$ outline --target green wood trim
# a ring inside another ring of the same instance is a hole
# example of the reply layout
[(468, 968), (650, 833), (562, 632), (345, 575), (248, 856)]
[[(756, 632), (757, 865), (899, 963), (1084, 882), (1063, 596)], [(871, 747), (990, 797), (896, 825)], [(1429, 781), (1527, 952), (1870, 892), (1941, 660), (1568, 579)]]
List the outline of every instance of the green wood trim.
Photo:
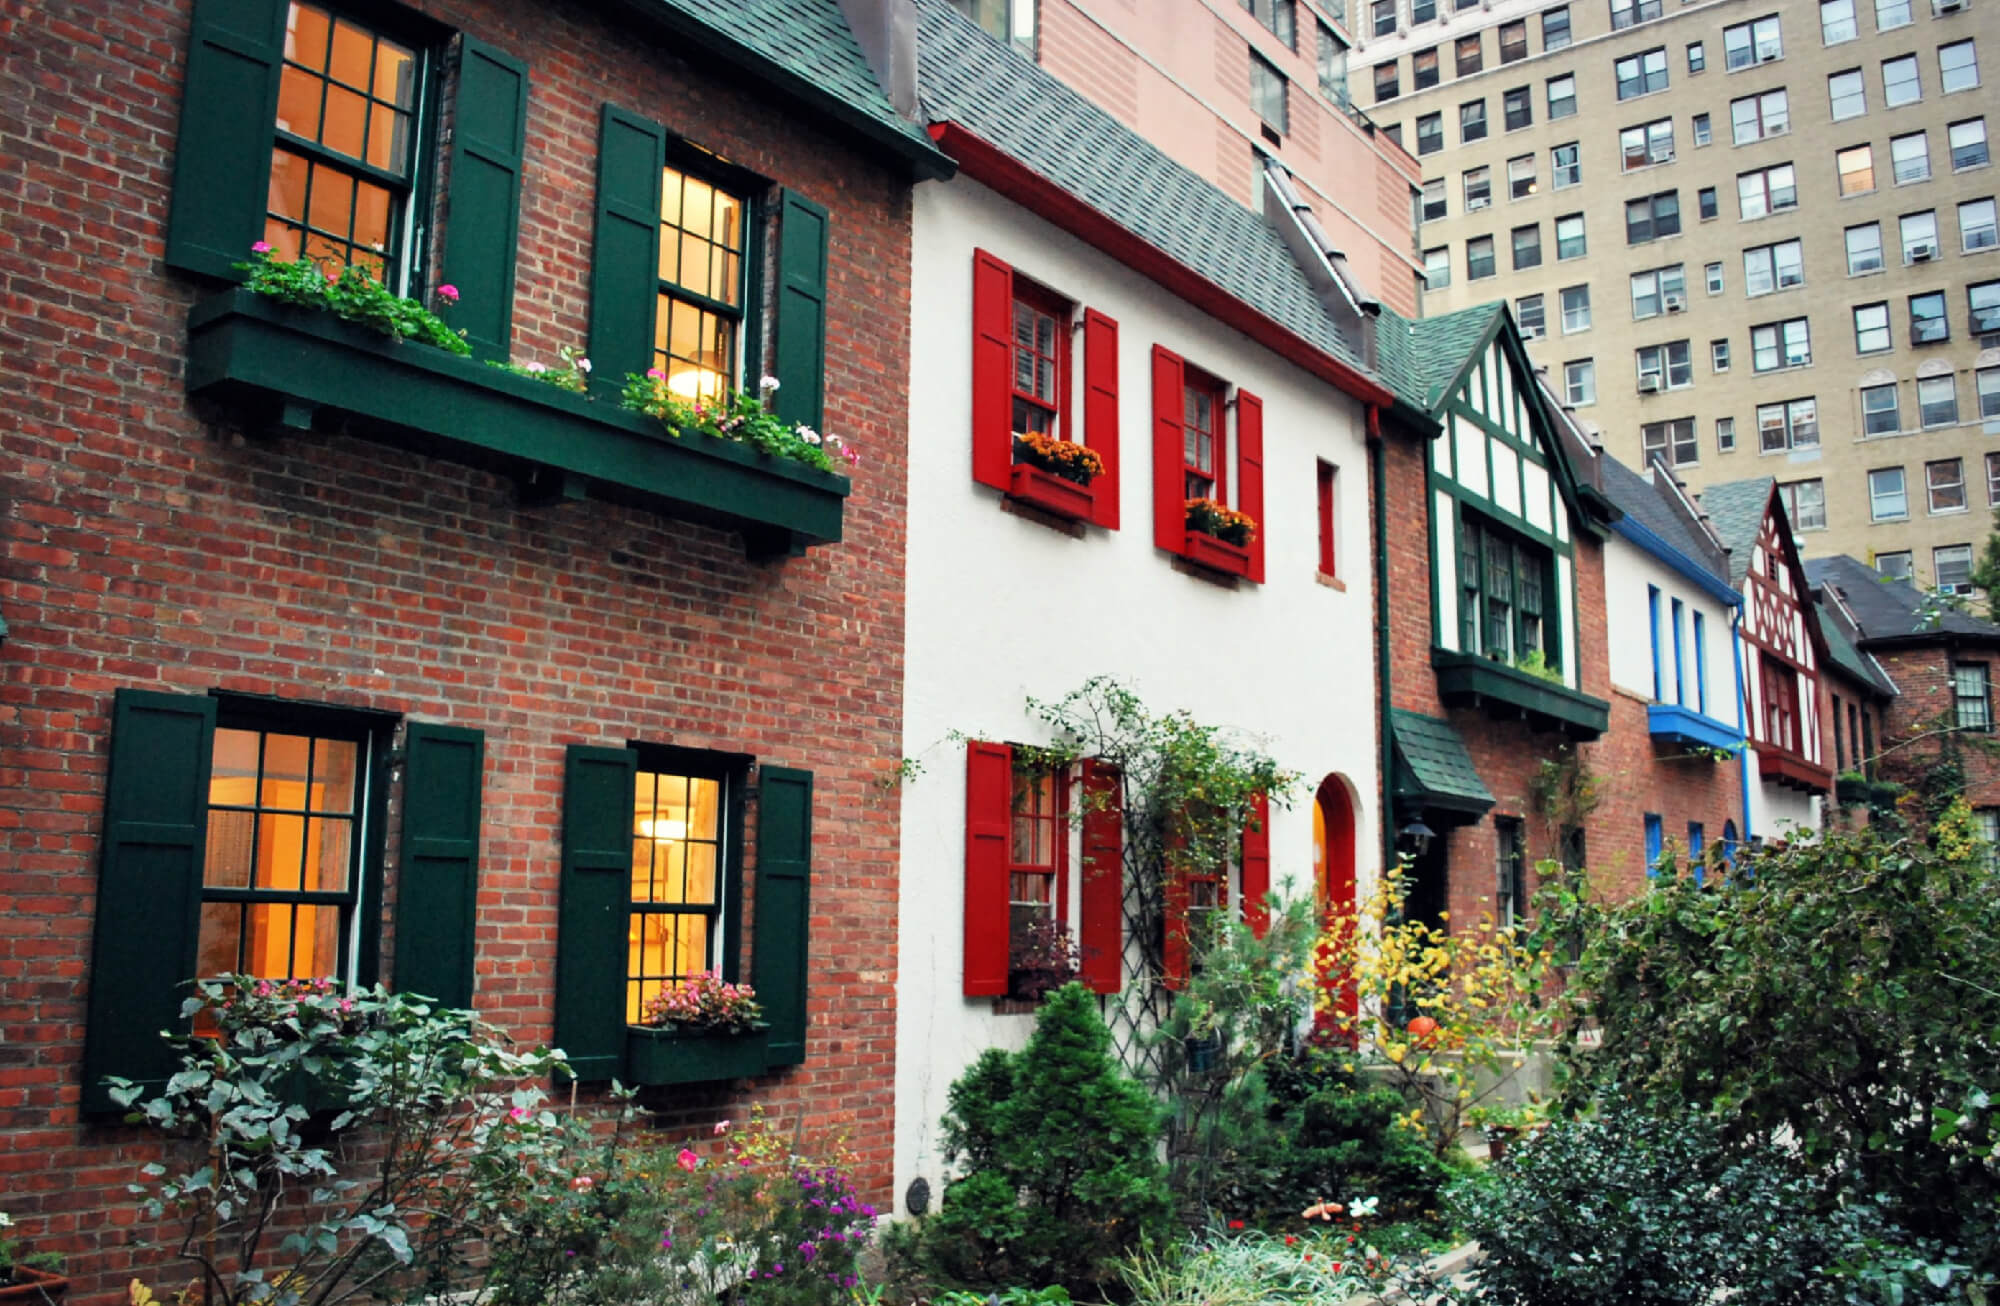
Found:
[(779, 1066), (800, 1064), (805, 1058), (808, 1018), (809, 942), (813, 775), (810, 771), (768, 766), (760, 770), (756, 877), (754, 884), (755, 932), (752, 950), (753, 984), (771, 1027), (768, 1065)]
[(778, 281), (774, 312), (773, 374), (781, 384), (774, 398), (774, 410), (781, 419), (820, 429), (824, 421), (826, 304), (828, 284), (829, 215), (827, 209), (787, 188), (779, 199)]
[(1468, 506), (1478, 513), (1494, 519), (1507, 528), (1551, 549), (1555, 553), (1573, 556), (1574, 530), (1570, 541), (1565, 541), (1550, 531), (1535, 526), (1520, 515), (1502, 508), (1487, 495), (1476, 493), (1431, 469), (1427, 475), (1427, 488), (1433, 493), (1443, 491), (1459, 505)]
[(565, 756), (555, 1008), (555, 1041), (568, 1056), (574, 1077), (591, 1082), (625, 1074), (625, 986), (637, 753), (629, 749), (571, 745)]
[(1609, 703), (1565, 686), (1551, 683), (1496, 661), (1470, 654), (1434, 648), (1431, 653), (1441, 699), (1453, 706), (1482, 707), (1505, 714), (1512, 712), (1526, 715), (1533, 724), (1561, 730), (1575, 740), (1596, 739), (1608, 726)]
[(519, 204), (529, 80), (527, 65), (497, 49), (466, 36), (461, 42), (450, 161), (447, 223), (441, 278), (458, 289), (461, 298), (450, 314), (454, 324), (465, 329), (476, 358), (505, 360), (509, 356), (519, 224)]
[(237, 279), (233, 264), (250, 259), (250, 246), (262, 236), (288, 3), (284, 0), (197, 0), (190, 30), (165, 245), (167, 266), (206, 277)]
[(652, 365), (659, 280), (660, 192), (667, 134), (660, 124), (605, 103), (601, 110), (595, 223), (591, 256), (588, 346), (599, 391), (615, 394), (627, 374), (644, 374)]
[(484, 751), (484, 736), (480, 731), (413, 721), (406, 730), (401, 851), (398, 879), (395, 982), (398, 991), (425, 995), (453, 1008), (471, 1007), (474, 987), (474, 939)]

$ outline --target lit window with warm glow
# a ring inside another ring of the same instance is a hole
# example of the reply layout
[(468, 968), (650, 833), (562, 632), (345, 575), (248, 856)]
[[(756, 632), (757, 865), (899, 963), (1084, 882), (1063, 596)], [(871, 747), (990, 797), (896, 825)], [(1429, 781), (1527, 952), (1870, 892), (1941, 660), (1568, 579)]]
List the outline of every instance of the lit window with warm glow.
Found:
[(1017, 763), (1012, 778), (1010, 873), (1010, 939), (1017, 949), (1027, 937), (1027, 930), (1038, 921), (1054, 919), (1059, 913), (1060, 876), (1067, 839), (1067, 821), (1063, 806), (1063, 780), (1058, 773)]
[(738, 340), (742, 323), (746, 224), (746, 201), (669, 165), (662, 173), (658, 306), (655, 320), (654, 365), (666, 374), (669, 390), (686, 399), (721, 400), (735, 385)]
[(646, 1004), (666, 987), (719, 966), (716, 944), (722, 923), (723, 783), (719, 778), (641, 771), (637, 773), (628, 940), (626, 1020), (640, 1024)]

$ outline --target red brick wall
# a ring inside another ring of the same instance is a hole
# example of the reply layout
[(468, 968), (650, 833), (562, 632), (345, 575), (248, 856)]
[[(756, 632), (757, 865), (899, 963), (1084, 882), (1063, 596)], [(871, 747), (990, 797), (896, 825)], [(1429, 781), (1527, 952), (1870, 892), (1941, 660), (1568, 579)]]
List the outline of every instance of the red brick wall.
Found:
[[(908, 181), (752, 85), (597, 18), (590, 6), (435, 0), (416, 7), (529, 61), (532, 79), (516, 311), (516, 357), (553, 361), (559, 345), (584, 343), (598, 106), (609, 98), (830, 207), (832, 220), (826, 424), (863, 451), (842, 544), (773, 566), (749, 565), (733, 536), (595, 502), (523, 510), (503, 479), (336, 434), (243, 437), (201, 420), (181, 392), (185, 310), (206, 290), (162, 270), (162, 245), (190, 0), (135, 7), (92, 0), (0, 1), (0, 282), (0, 391), (0, 610), (12, 626), (0, 663), (0, 954), (0, 1201), (35, 1246), (68, 1254), (79, 1301), (103, 1300), (136, 1269), (162, 1263), (124, 1187), (156, 1149), (139, 1131), (78, 1121), (79, 1062), (112, 692), (123, 685), (198, 692), (217, 687), (393, 711), (483, 729), (488, 743), (475, 1005), (528, 1041), (550, 1036), (563, 747), (639, 739), (736, 750), (818, 774), (808, 1063), (757, 1083), (751, 1097), (853, 1135), (869, 1195), (883, 1202), (890, 1179), (897, 803), (880, 784), (900, 750), (909, 236)], [(663, 1097), (672, 1123), (742, 1111), (745, 1095), (710, 1088)]]
[[(1990, 693), (2000, 678), (2000, 649), (1971, 647), (1955, 650), (1939, 645), (1890, 650), (1870, 649), (1901, 693), (1887, 705), (1877, 739), (1879, 777), (1915, 788), (1945, 745), (1940, 729), (1950, 729), (1955, 720), (1955, 699), (1951, 668), (1954, 662), (1987, 664)], [(2000, 807), (2000, 736), (1964, 734), (1953, 743), (1966, 776), (1966, 798), (1973, 807)]]

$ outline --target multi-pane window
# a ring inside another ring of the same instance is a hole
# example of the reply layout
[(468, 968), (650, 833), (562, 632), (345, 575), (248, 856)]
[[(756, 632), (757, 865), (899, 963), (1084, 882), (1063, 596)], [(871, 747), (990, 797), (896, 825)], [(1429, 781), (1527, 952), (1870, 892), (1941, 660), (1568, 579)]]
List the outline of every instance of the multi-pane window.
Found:
[(1396, 0), (1372, 0), (1371, 9), (1371, 31), (1374, 36), (1391, 36), (1396, 32), (1398, 12)]
[(1375, 102), (1379, 104), (1396, 98), (1399, 93), (1399, 67), (1396, 61), (1392, 60), (1374, 66), (1373, 71), (1374, 92)]
[(1569, 334), (1589, 329), (1591, 325), (1591, 304), (1588, 284), (1562, 288), (1560, 295), (1564, 333)]
[(1558, 190), (1579, 185), (1581, 180), (1580, 147), (1576, 142), (1552, 147), (1550, 154), (1551, 160), (1552, 188)]
[(1988, 434), (1996, 433), (1993, 428), (1994, 419), (2000, 419), (2000, 367), (1987, 367), (1976, 370), (1975, 377), (1979, 417), (1988, 424)]
[(1416, 25), (1434, 20), (1437, 15), (1437, 0), (1410, 0), (1410, 17), (1412, 25)]
[(1726, 338), (1719, 338), (1711, 341), (1711, 360), (1712, 370), (1717, 373), (1726, 372), (1730, 366), (1731, 358), (1730, 341)]
[(1958, 408), (1955, 375), (1936, 376), (1917, 380), (1917, 396), (1922, 429), (1931, 429), (1956, 425), (1958, 420)]
[(1572, 40), (1570, 16), (1567, 5), (1545, 11), (1542, 15), (1542, 24), (1544, 52), (1552, 52), (1568, 47)]
[(1655, 49), (1616, 60), (1615, 69), (1618, 100), (1623, 100), (1666, 89), (1668, 82), (1668, 63), (1665, 47)]
[(1560, 641), (1545, 641), (1545, 599), (1553, 582), (1553, 560), (1549, 550), (1491, 524), (1467, 510), (1462, 510), (1459, 532), (1462, 648), (1505, 662), (1518, 662), (1539, 650), (1552, 664), (1559, 654)]
[(1977, 88), (1980, 84), (1974, 43), (1971, 39), (1939, 46), (1938, 54), (1941, 85), (1944, 93), (1948, 94)]
[(1712, 143), (1712, 131), (1710, 115), (1706, 112), (1693, 114), (1691, 121), (1693, 142), (1696, 147), (1704, 147)]
[(2000, 453), (1989, 453), (1984, 456), (1989, 506), (2000, 507)]
[(1288, 83), (1282, 72), (1256, 52), (1252, 50), (1249, 54), (1250, 67), (1251, 103), (1263, 126), (1281, 136), (1288, 132)]
[(1929, 514), (1961, 512), (1968, 508), (1962, 458), (1950, 458), (1926, 463), (1926, 484)]
[(1539, 266), (1542, 261), (1542, 250), (1539, 223), (1514, 228), (1511, 232), (1513, 269), (1519, 271)]
[(1802, 241), (1793, 240), (1746, 249), (1744, 255), (1745, 295), (1751, 297), (1804, 285)]
[(1510, 818), (1494, 818), (1498, 853), (1496, 904), (1497, 927), (1503, 930), (1513, 930), (1529, 920), (1529, 902), (1527, 894), (1527, 862), (1525, 830), (1521, 820)]
[(1493, 238), (1488, 235), (1469, 239), (1466, 246), (1468, 282), (1493, 277), (1496, 273), (1496, 258)]
[(1425, 284), (1428, 289), (1440, 289), (1451, 285), (1451, 268), (1449, 248), (1444, 246), (1427, 249), (1423, 252)]
[(1948, 341), (1950, 335), (1945, 296), (1941, 290), (1909, 296), (1910, 336), (1911, 344), (1930, 344)]
[(1425, 182), (1421, 190), (1422, 220), (1426, 222), (1439, 220), (1447, 217), (1448, 201), (1445, 178), (1436, 178)]
[(1222, 498), (1223, 482), (1222, 472), (1225, 435), (1222, 423), (1224, 411), (1224, 386), (1216, 379), (1187, 367), (1184, 374), (1183, 435), (1183, 494), (1185, 498)]
[(1595, 404), (1595, 379), (1593, 359), (1569, 360), (1564, 366), (1565, 401), (1571, 406), (1577, 407)]
[(1531, 88), (1523, 86), (1509, 89), (1503, 92), (1503, 113), (1505, 129), (1511, 131), (1532, 125), (1532, 105)]
[(1808, 320), (1802, 317), (1753, 327), (1751, 333), (1753, 352), (1753, 370), (1758, 373), (1806, 365), (1811, 362), (1810, 329)]
[(1875, 187), (1871, 145), (1864, 144), (1839, 150), (1836, 155), (1836, 162), (1839, 194), (1843, 197), (1874, 191)]
[(1931, 174), (1928, 152), (1927, 132), (1921, 131), (1891, 138), (1892, 171), (1895, 183), (1901, 185), (1928, 180)]
[(1878, 32), (1884, 32), (1910, 24), (1913, 20), (1912, 13), (1911, 0), (1875, 0), (1876, 25)]
[(1789, 521), (1794, 531), (1826, 530), (1825, 493), (1823, 479), (1814, 478), (1779, 485), (1778, 490)]
[(1767, 651), (1758, 651), (1761, 706), (1765, 725), (1764, 740), (1778, 749), (1794, 753), (1800, 751), (1799, 689), (1796, 669)]
[(1013, 318), (1012, 428), (1013, 432), (1058, 435), (1069, 351), (1069, 324), (1072, 310), (1068, 302), (1020, 277), (1014, 279)]
[(1973, 334), (1980, 335), (2000, 332), (2000, 281), (1973, 284), (1967, 287), (1969, 319), (1969, 329)]
[(1865, 77), (1860, 69), (1852, 69), (1828, 75), (1828, 86), (1831, 117), (1836, 122), (1863, 115), (1867, 110)]
[(1671, 310), (1676, 312), (1686, 305), (1684, 265), (1676, 264), (1635, 274), (1630, 277), (1632, 311), (1635, 321), (1650, 318)]
[(1485, 99), (1481, 98), (1461, 104), (1459, 113), (1461, 137), (1461, 143), (1469, 143), (1486, 138), (1488, 131), (1488, 124)]
[(1883, 302), (1854, 306), (1853, 317), (1857, 353), (1864, 354), (1886, 351), (1893, 347), (1888, 304)]
[(1642, 447), (1649, 464), (1656, 454), (1674, 467), (1698, 462), (1698, 442), (1694, 417), (1642, 424)]
[(1904, 55), (1882, 61), (1881, 66), (1885, 105), (1890, 109), (1921, 101), (1922, 91), (1918, 61), (1916, 55)]
[(1557, 257), (1559, 261), (1585, 256), (1587, 250), (1587, 241), (1583, 214), (1577, 213), (1557, 217), (1555, 222)]
[(1808, 397), (1781, 402), (1761, 405), (1756, 410), (1760, 450), (1765, 453), (1819, 447), (1820, 438), (1815, 397)]
[(1699, 218), (1704, 222), (1717, 218), (1719, 213), (1719, 204), (1716, 187), (1701, 187), (1697, 192)]
[(1718, 452), (1723, 453), (1733, 452), (1736, 444), (1735, 421), (1733, 417), (1722, 417), (1715, 420), (1715, 435)]
[(1705, 263), (1704, 272), (1706, 290), (1709, 295), (1719, 295), (1725, 292), (1725, 284), (1724, 265), (1720, 261)]
[(1454, 45), (1457, 76), (1463, 77), (1478, 73), (1483, 68), (1483, 50), (1482, 39), (1479, 33), (1458, 38)]
[(1787, 91), (1779, 89), (1736, 99), (1731, 102), (1732, 140), (1739, 145), (1785, 133), (1789, 127)]
[(1655, 164), (1671, 162), (1675, 155), (1673, 122), (1670, 117), (1624, 129), (1620, 136), (1622, 169), (1626, 171)]
[(409, 216), (417, 166), (416, 135), (425, 60), (415, 49), (317, 6), (295, 2), (289, 7), (278, 93), (263, 239), (273, 247), (274, 258), (312, 258), (325, 267), (363, 267), (391, 289), (405, 289), (409, 273)]
[(1516, 302), (1516, 319), (1524, 339), (1538, 339), (1546, 335), (1546, 320), (1544, 296), (1538, 294), (1520, 297)]
[(1933, 552), (1934, 581), (1938, 589), (1953, 593), (1972, 593), (1972, 552), (1970, 544), (1934, 547)]
[(1499, 33), (1500, 58), (1502, 65), (1527, 58), (1528, 50), (1527, 25), (1525, 19), (1502, 24)]
[(1511, 157), (1507, 162), (1507, 167), (1510, 199), (1524, 199), (1537, 192), (1537, 160), (1534, 154)]
[(1878, 573), (1886, 578), (1908, 581), (1912, 573), (1912, 554), (1906, 550), (1876, 554), (1873, 564)]
[(1989, 669), (1987, 663), (1956, 663), (1952, 666), (1956, 725), (1961, 729), (1983, 731), (1990, 730), (1992, 725), (1988, 676)]
[(1937, 225), (1934, 211), (1903, 215), (1899, 220), (1899, 230), (1904, 264), (1928, 261), (1937, 257), (1939, 252)]
[(1464, 208), (1468, 214), (1488, 207), (1491, 203), (1491, 188), (1490, 167), (1483, 166), (1467, 170), (1463, 175)]
[(1687, 43), (1686, 54), (1688, 69), (1691, 76), (1705, 71), (1705, 43), (1701, 41)]
[(1692, 384), (1693, 376), (1690, 341), (1680, 340), (1652, 346), (1642, 347), (1634, 352), (1639, 385), (1642, 391), (1684, 388)]
[(1880, 270), (1884, 266), (1880, 225), (1877, 221), (1846, 228), (1844, 234), (1848, 275), (1853, 276)]
[(1899, 393), (1896, 383), (1861, 387), (1861, 395), (1864, 435), (1869, 436), (1896, 435), (1900, 430)]
[(1020, 53), (1031, 60), (1036, 57), (1035, 23), (1037, 7), (1033, 0), (953, 0), (954, 5), (974, 20), (979, 26), (996, 39), (1010, 44)]
[(1575, 78), (1570, 73), (1547, 79), (1546, 88), (1548, 117), (1551, 121), (1575, 115), (1577, 108)]
[(1421, 156), (1443, 151), (1444, 145), (1444, 138), (1441, 113), (1434, 112), (1418, 116), (1417, 120), (1416, 139), (1417, 153)]
[(1956, 171), (1986, 165), (1990, 160), (1986, 128), (1983, 117), (1950, 124), (1948, 128), (1948, 145), (1952, 169)]
[(1609, 0), (1611, 22), (1613, 30), (1621, 30), (1640, 22), (1659, 18), (1663, 11), (1662, 0)]
[(1059, 770), (1026, 765), (1017, 755), (1013, 766), (1010, 807), (1009, 871), (1009, 944), (1018, 947), (1030, 938), (1030, 930), (1056, 918), (1068, 842), (1067, 787)]
[(1907, 519), (1908, 514), (1906, 480), (1903, 467), (1872, 469), (1868, 474), (1871, 521), (1890, 521)]
[(719, 942), (723, 929), (726, 835), (724, 773), (690, 773), (694, 768), (652, 770), (642, 764), (636, 776), (627, 942), (626, 1022), (641, 1023), (647, 1003), (662, 991), (721, 965)]
[(1440, 79), (1439, 52), (1435, 46), (1415, 52), (1412, 58), (1412, 80), (1413, 90), (1419, 91), (1436, 86)]
[(1625, 209), (1628, 244), (1634, 245), (1679, 233), (1681, 226), (1677, 191), (1671, 190), (1629, 201)]
[(1854, 0), (1821, 0), (1820, 9), (1823, 43), (1828, 46), (1856, 39), (1858, 32)]
[(1790, 162), (1738, 175), (1739, 213), (1743, 220), (1751, 220), (1796, 208), (1799, 203), (1795, 168)]
[(1332, 28), (1320, 23), (1317, 29), (1317, 72), (1321, 92), (1345, 108), (1349, 102), (1348, 73), (1348, 45)]
[(1241, 0), (1242, 6), (1289, 48), (1296, 48), (1296, 0)]
[(662, 169), (658, 303), (655, 319), (654, 366), (666, 374), (668, 387), (681, 398), (720, 401), (736, 383), (738, 346), (743, 322), (747, 227), (745, 198), (671, 165)]
[(1724, 28), (1725, 66), (1731, 71), (1781, 57), (1783, 52), (1779, 17), (1775, 14)]

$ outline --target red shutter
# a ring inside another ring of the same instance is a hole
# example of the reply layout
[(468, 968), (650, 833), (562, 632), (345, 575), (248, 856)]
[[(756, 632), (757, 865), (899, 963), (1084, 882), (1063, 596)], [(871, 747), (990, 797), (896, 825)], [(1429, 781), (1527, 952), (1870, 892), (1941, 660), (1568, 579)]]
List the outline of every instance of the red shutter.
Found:
[(1121, 786), (1117, 770), (1100, 760), (1085, 759), (1081, 779), (1086, 808), (1082, 820), (1082, 875), (1079, 902), (1079, 944), (1082, 957), (1080, 979), (1093, 991), (1105, 995), (1119, 991), (1122, 971), (1122, 923), (1123, 895)]
[(1009, 845), (1012, 774), (1011, 751), (1007, 745), (973, 741), (967, 745), (966, 868), (964, 918), (964, 993), (968, 996), (1004, 996), (1007, 990), (1009, 938)]
[(1238, 477), (1236, 508), (1252, 518), (1257, 525), (1249, 550), (1249, 580), (1258, 584), (1265, 581), (1265, 546), (1267, 537), (1263, 475), (1263, 407), (1261, 399), (1247, 391), (1239, 390), (1237, 398), (1237, 431)]
[(1269, 803), (1267, 794), (1257, 794), (1251, 801), (1242, 835), (1240, 873), (1244, 917), (1257, 937), (1262, 938), (1269, 926), (1269, 911), (1265, 900), (1270, 891)]
[(973, 277), (973, 350), (971, 384), (973, 472), (974, 481), (1003, 490), (1009, 488), (1012, 460), (1012, 274), (1010, 266), (982, 250), (975, 250)]
[(1183, 472), (1184, 452), (1185, 372), (1182, 358), (1156, 344), (1152, 352), (1154, 441), (1153, 445), (1155, 545), (1177, 555), (1186, 552), (1186, 515)]
[(1084, 334), (1084, 442), (1103, 459), (1104, 471), (1092, 484), (1093, 504), (1092, 521), (1114, 531), (1120, 524), (1118, 361), (1118, 330), (1116, 321), (1092, 308), (1085, 313)]

